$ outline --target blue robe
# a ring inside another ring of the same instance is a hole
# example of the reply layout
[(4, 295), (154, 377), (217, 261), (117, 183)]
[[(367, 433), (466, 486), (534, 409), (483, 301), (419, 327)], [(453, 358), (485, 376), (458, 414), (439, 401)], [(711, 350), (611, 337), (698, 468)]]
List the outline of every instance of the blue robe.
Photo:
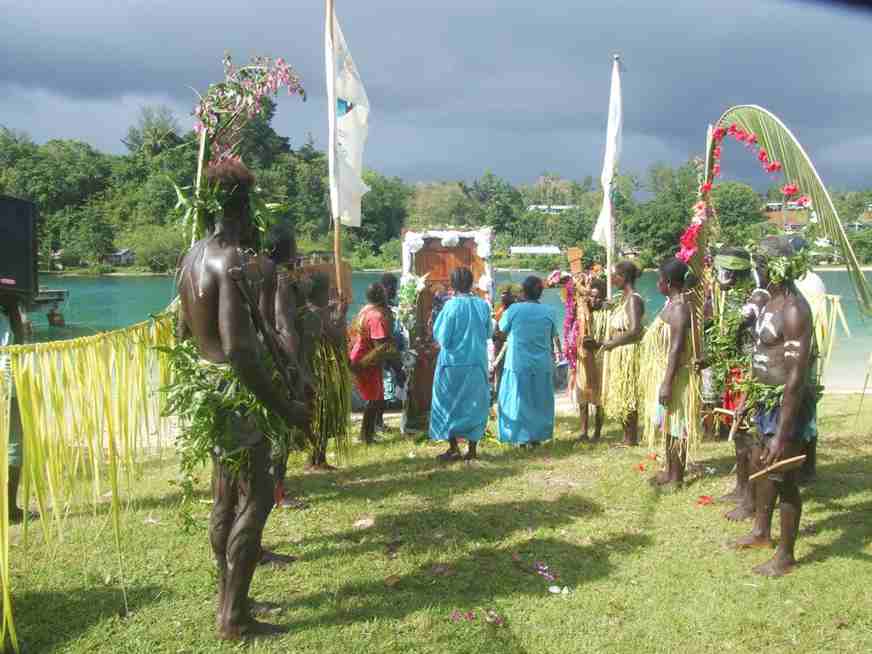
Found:
[(430, 420), (430, 438), (434, 440), (446, 440), (451, 437), (461, 437), (477, 442), (483, 437), (487, 423), (490, 406), (490, 390), (488, 380), (487, 343), (491, 333), (491, 314), (489, 305), (483, 300), (471, 295), (458, 295), (448, 301), (439, 313), (433, 328), (434, 337), (440, 347), (434, 378)]
[(557, 333), (556, 313), (553, 307), (533, 302), (522, 302), (511, 305), (501, 318), (498, 329), (508, 336), (503, 372), (499, 390), (499, 440), (504, 443), (522, 444), (549, 440), (553, 434), (555, 410), (552, 343)]

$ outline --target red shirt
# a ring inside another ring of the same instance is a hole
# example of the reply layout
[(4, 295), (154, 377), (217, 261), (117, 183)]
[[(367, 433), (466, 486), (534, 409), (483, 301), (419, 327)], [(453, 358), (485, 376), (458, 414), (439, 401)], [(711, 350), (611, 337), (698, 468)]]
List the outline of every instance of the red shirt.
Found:
[[(389, 326), (380, 309), (367, 304), (359, 313), (356, 321), (357, 327), (351, 347), (350, 356), (351, 363), (357, 363), (375, 347), (375, 341), (391, 338)], [(382, 400), (384, 395), (382, 373), (382, 365), (376, 365), (355, 372), (355, 384), (363, 401)]]

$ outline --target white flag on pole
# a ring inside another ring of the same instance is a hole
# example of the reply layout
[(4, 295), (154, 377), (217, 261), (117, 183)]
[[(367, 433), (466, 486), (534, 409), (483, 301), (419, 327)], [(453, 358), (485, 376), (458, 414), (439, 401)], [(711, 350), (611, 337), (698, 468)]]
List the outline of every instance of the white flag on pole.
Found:
[[(341, 224), (356, 227), (361, 225), (361, 200), (363, 195), (370, 190), (362, 178), (363, 169), (362, 158), (368, 130), (369, 102), (357, 69), (349, 52), (331, 1), (326, 19), (325, 40), (326, 70), (329, 125), (329, 180), (332, 217), (341, 219)], [(333, 20), (332, 39), (330, 25)]]
[(591, 238), (610, 250), (613, 246), (614, 223), (613, 218), (612, 193), (614, 178), (617, 173), (621, 149), (622, 131), (622, 104), (619, 57), (615, 56), (612, 72), (605, 155), (601, 178), (601, 182), (604, 194), (603, 204)]

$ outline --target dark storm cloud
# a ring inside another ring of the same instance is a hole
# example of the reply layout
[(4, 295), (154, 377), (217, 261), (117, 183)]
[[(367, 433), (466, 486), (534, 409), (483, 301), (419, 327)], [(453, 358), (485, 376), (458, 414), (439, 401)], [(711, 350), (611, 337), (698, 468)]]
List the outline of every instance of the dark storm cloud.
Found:
[[(575, 177), (598, 173), (602, 155), (611, 52), (624, 55), (625, 139), (623, 168), (641, 171), (656, 160), (677, 164), (702, 148), (705, 126), (733, 103), (760, 103), (780, 115), (806, 145), (828, 182), (844, 186), (869, 183), (868, 140), (872, 131), (872, 48), (868, 48), (872, 22), (867, 14), (806, 3), (741, 0), (733, 3), (657, 1), (587, 3), (576, 0), (524, 1), (500, 0), (417, 2), (337, 0), (338, 12), (373, 105), (371, 137), (366, 156), (368, 165), (412, 180), (477, 176), (486, 168), (519, 182), (547, 170)], [(189, 87), (203, 89), (221, 74), (220, 59), (225, 48), (241, 60), (257, 52), (285, 56), (302, 75), (311, 99), (304, 105), (290, 99), (281, 103), (275, 126), (298, 143), (310, 132), (324, 144), (323, 3), (256, 0), (249, 2), (68, 2), (5, 3), (0, 35), (0, 88), (7, 100), (0, 105), (0, 123), (25, 129), (38, 139), (67, 135), (115, 149), (138, 104), (160, 101), (186, 113), (195, 98)]]

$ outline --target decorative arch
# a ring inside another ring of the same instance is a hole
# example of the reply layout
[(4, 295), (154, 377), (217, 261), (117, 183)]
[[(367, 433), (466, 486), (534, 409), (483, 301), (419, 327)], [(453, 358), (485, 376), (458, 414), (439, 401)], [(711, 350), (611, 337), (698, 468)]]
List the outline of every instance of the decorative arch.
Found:
[[(785, 183), (781, 190), (785, 201), (793, 197), (802, 206), (813, 209), (817, 217), (817, 231), (837, 247), (844, 258), (860, 309), (866, 315), (872, 315), (872, 287), (864, 275), (830, 196), (810, 158), (798, 140), (779, 118), (766, 109), (756, 105), (737, 105), (726, 110), (714, 125), (708, 127), (705, 160), (699, 162), (699, 178), (698, 201), (693, 207), (694, 214), (690, 224), (682, 236), (678, 257), (687, 262), (702, 279), (703, 257), (705, 246), (709, 239), (718, 235), (719, 225), (710, 201), (710, 194), (721, 172), (720, 162), (722, 144), (730, 137), (754, 153), (765, 172), (773, 175), (783, 171)], [(698, 287), (694, 294), (696, 323), (695, 328), (695, 344), (699, 342), (704, 295), (704, 288)]]

